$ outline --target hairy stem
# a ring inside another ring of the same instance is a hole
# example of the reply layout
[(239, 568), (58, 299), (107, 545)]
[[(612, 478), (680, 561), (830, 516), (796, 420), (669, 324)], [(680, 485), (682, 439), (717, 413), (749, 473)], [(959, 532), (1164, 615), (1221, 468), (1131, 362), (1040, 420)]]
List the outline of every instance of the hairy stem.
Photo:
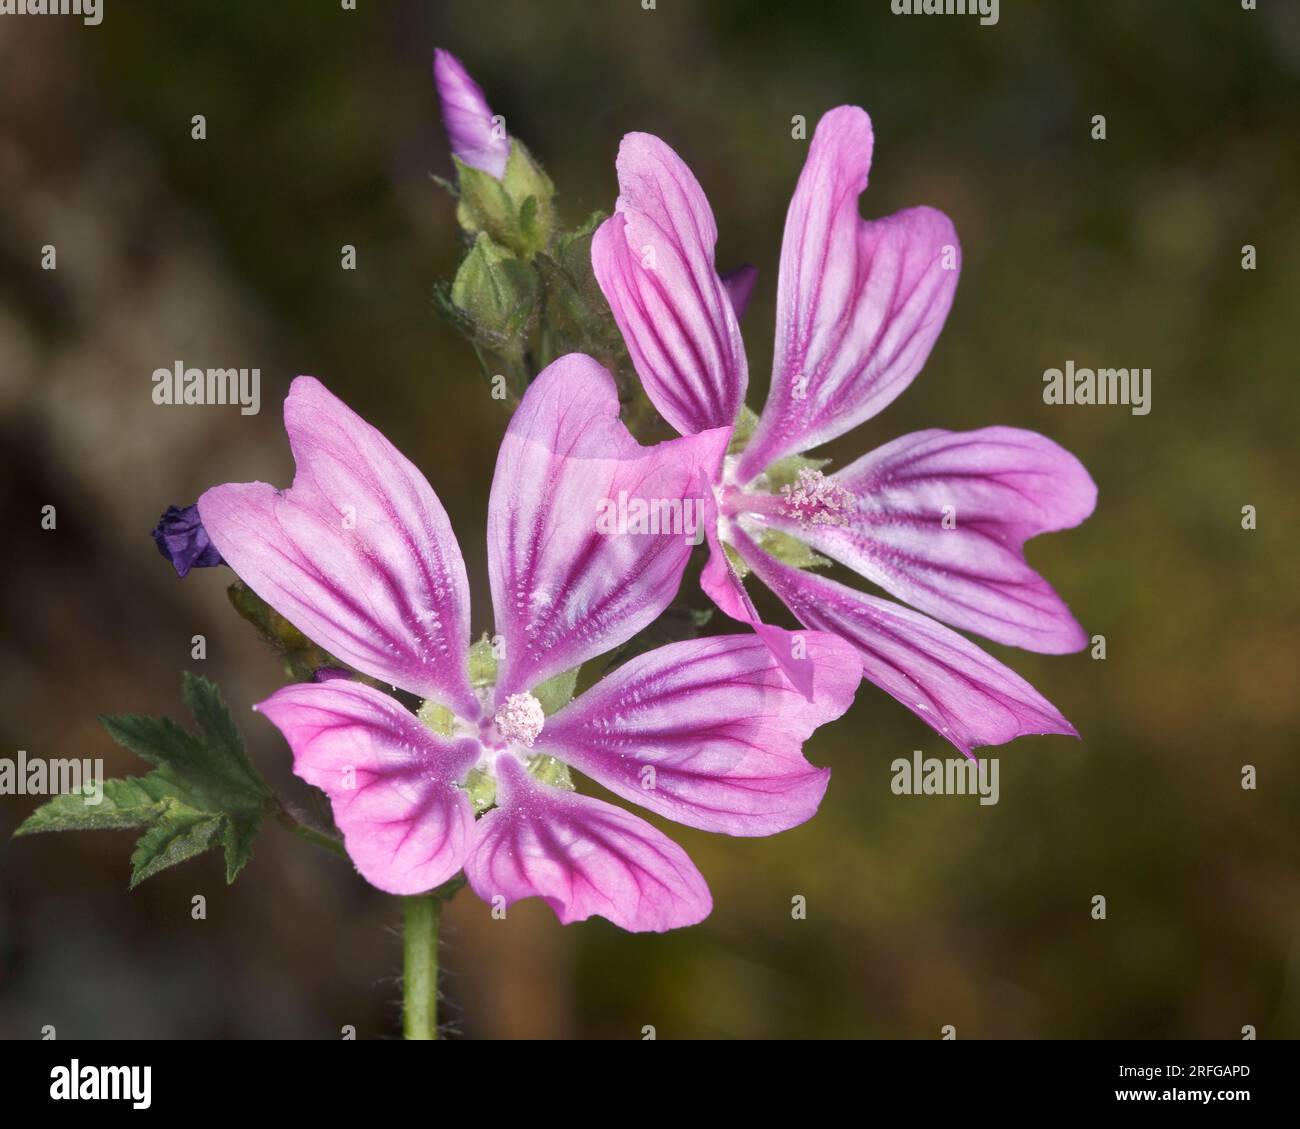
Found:
[(404, 1037), (409, 1040), (432, 1040), (437, 1038), (437, 1009), (438, 937), (442, 899), (438, 892), (404, 897), (404, 970), (403, 1019)]

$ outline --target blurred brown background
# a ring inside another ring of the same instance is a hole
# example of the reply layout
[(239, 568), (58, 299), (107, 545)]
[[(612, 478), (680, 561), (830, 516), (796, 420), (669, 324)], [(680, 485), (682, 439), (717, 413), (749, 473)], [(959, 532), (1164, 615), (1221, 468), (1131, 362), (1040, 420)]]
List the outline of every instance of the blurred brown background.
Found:
[[(1297, 845), (1296, 315), (1300, 305), (1300, 6), (1264, 0), (1250, 13), (1233, 0), (1004, 4), (994, 28), (965, 17), (894, 17), (888, 3), (576, 2), (361, 0), (355, 13), (330, 0), (106, 2), (102, 27), (51, 17), (0, 17), (0, 499), (4, 544), (0, 607), (0, 756), (103, 756), (112, 776), (141, 770), (97, 728), (98, 712), (180, 713), (179, 672), (190, 667), (217, 679), (243, 722), (256, 763), (289, 797), (306, 799), (278, 734), (246, 709), (281, 681), (277, 664), (225, 604), (225, 569), (177, 580), (147, 535), (160, 512), (219, 481), (291, 478), (278, 407), (293, 375), (312, 372), (383, 430), (429, 474), (465, 545), (479, 631), (489, 628), (482, 533), (488, 485), (506, 414), (489, 398), (468, 346), (432, 315), (430, 292), (459, 259), (453, 209), (429, 176), (450, 171), (429, 71), (435, 44), (458, 52), (557, 183), (568, 222), (613, 205), (616, 143), (632, 128), (660, 133), (696, 170), (719, 216), (719, 265), (757, 264), (761, 281), (744, 325), (757, 407), (767, 378), (781, 222), (807, 146), (790, 138), (790, 119), (851, 101), (872, 113), (878, 141), (867, 215), (927, 202), (952, 215), (964, 244), (964, 272), (951, 318), (923, 374), (897, 403), (830, 451), (841, 461), (913, 428), (1009, 424), (1039, 429), (1078, 453), (1100, 483), (1099, 511), (1084, 527), (1032, 543), (1029, 555), (1109, 648), (1106, 661), (994, 650), (1065, 710), (1085, 739), (1029, 738), (1000, 749), (1001, 803), (891, 795), (889, 762), (914, 750), (950, 755), (932, 732), (868, 684), (847, 719), (818, 735), (807, 752), (835, 773), (817, 819), (773, 840), (733, 840), (672, 828), (711, 882), (717, 908), (702, 926), (666, 936), (627, 936), (602, 921), (562, 928), (540, 902), (523, 903), (499, 923), (467, 892), (448, 911), (445, 1018), (464, 1036), (659, 1037), (934, 1037), (948, 1023), (963, 1037), (1220, 1037), (1300, 1035)], [(397, 907), (338, 860), (268, 825), (247, 871), (228, 889), (214, 854), (127, 890), (130, 832), (8, 838), (36, 800), (0, 796), (0, 1037), (204, 1037), (388, 1037), (397, 1034)], [(176, 362), (263, 369), (263, 411), (154, 407), (149, 374)], [(1153, 368), (1152, 412), (1043, 405), (1041, 373), (1065, 363)], [(342, 244), (358, 247), (359, 270), (338, 269)], [(210, 641), (205, 664), (188, 658), (194, 633)], [(39, 270), (45, 243), (58, 246), (58, 271)], [(208, 896), (208, 920), (190, 920), (193, 894)], [(190, 140), (194, 113), (207, 115), (208, 140)], [(1107, 895), (1108, 920), (1090, 919), (1092, 895)], [(57, 531), (39, 529), (44, 504), (57, 505)], [(1108, 141), (1089, 139), (1096, 113), (1107, 115)], [(1258, 767), (1258, 790), (1240, 788), (1242, 765)], [(1245, 243), (1258, 246), (1258, 270), (1240, 269)], [(792, 895), (808, 898), (808, 920), (791, 920)], [(1241, 530), (1244, 504), (1258, 507), (1258, 530)]]

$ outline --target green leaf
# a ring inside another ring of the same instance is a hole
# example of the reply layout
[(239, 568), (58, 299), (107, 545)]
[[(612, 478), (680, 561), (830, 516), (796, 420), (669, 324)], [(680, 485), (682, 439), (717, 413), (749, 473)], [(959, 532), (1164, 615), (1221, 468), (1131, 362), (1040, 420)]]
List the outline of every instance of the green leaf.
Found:
[(170, 806), (138, 841), (131, 858), (132, 870), (130, 885), (132, 890), (143, 881), (165, 869), (203, 853), (217, 842), (223, 828), (223, 821), (221, 817), (178, 806)]
[(259, 823), (237, 823), (229, 820), (225, 826), (222, 839), (226, 869), (226, 879), (228, 884), (233, 883), (234, 879), (251, 858), (253, 853), (253, 847), (259, 827)]
[(207, 770), (215, 777), (258, 796), (269, 797), (270, 791), (260, 778), (247, 756), (242, 736), (217, 686), (204, 677), (184, 672), (182, 684), (182, 698), (197, 724), (200, 754), (196, 767)]
[(169, 718), (154, 718), (145, 716), (125, 715), (101, 715), (98, 720), (113, 740), (146, 761), (157, 766), (188, 759), (200, 755), (194, 738)]
[(181, 694), (195, 721), (196, 732), (190, 733), (168, 718), (122, 715), (100, 717), (101, 723), (113, 739), (156, 767), (144, 777), (105, 780), (99, 803), (86, 803), (92, 792), (58, 796), (35, 811), (14, 834), (23, 835), (51, 831), (145, 828), (132, 856), (131, 888), (158, 872), (216, 846), (223, 847), (228, 881), (232, 881), (251, 857), (254, 841), (263, 816), (272, 804), (272, 794), (248, 758), (242, 737), (217, 687), (205, 678), (185, 673)]
[(166, 801), (153, 796), (136, 778), (104, 780), (102, 800), (97, 804), (86, 804), (89, 793), (84, 789), (79, 793), (60, 795), (38, 808), (14, 832), (14, 837), (38, 833), (75, 830), (127, 829), (149, 825), (161, 814), (166, 805)]

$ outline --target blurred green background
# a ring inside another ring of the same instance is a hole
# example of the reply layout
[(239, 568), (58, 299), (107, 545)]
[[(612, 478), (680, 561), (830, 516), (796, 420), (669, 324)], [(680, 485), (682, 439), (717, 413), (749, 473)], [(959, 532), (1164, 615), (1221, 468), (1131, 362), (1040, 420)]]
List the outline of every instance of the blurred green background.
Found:
[[(464, 1037), (715, 1037), (936, 1037), (950, 1023), (960, 1037), (1220, 1037), (1300, 1035), (1296, 501), (1296, 329), (1300, 298), (1300, 5), (1265, 0), (1251, 13), (1234, 0), (1001, 4), (1001, 19), (891, 16), (888, 3), (579, 2), (361, 0), (353, 13), (333, 1), (198, 0), (106, 4), (102, 27), (47, 16), (0, 19), (0, 495), (5, 543), (0, 590), (0, 732), (5, 756), (102, 756), (113, 776), (140, 768), (97, 728), (98, 712), (179, 713), (180, 670), (193, 667), (223, 685), (265, 774), (299, 803), (305, 798), (278, 733), (245, 710), (281, 682), (278, 664), (225, 605), (225, 569), (176, 579), (147, 536), (160, 511), (224, 480), (291, 479), (278, 406), (294, 374), (316, 374), (427, 471), (465, 545), (479, 631), (489, 628), (482, 531), (495, 452), (506, 421), (465, 343), (434, 316), (429, 295), (461, 253), (450, 200), (429, 177), (451, 169), (429, 71), (435, 44), (458, 53), (556, 182), (568, 222), (613, 205), (618, 138), (629, 129), (659, 133), (693, 166), (718, 214), (720, 267), (755, 263), (761, 280), (744, 324), (755, 407), (767, 381), (782, 217), (806, 150), (789, 121), (855, 102), (873, 114), (877, 145), (867, 215), (927, 202), (952, 215), (964, 245), (964, 272), (949, 322), (920, 378), (892, 407), (829, 450), (840, 462), (914, 428), (1010, 424), (1040, 430), (1081, 456), (1101, 487), (1097, 513), (1084, 527), (1030, 544), (1029, 555), (1108, 649), (1106, 661), (992, 649), (1062, 708), (1084, 739), (1026, 738), (1000, 749), (1001, 801), (892, 795), (889, 764), (897, 756), (951, 754), (929, 729), (867, 683), (847, 719), (817, 735), (807, 753), (834, 774), (818, 818), (772, 840), (733, 840), (670, 827), (709, 879), (717, 908), (702, 926), (665, 936), (628, 936), (600, 920), (563, 929), (540, 902), (522, 903), (499, 923), (467, 892), (447, 912), (445, 1020)], [(7, 838), (36, 800), (0, 796), (0, 1036), (199, 1037), (392, 1037), (398, 1032), (399, 912), (341, 862), (268, 825), (249, 869), (227, 890), (216, 855), (170, 870), (128, 895), (128, 833)], [(263, 414), (152, 405), (150, 372), (175, 362), (263, 369)], [(1153, 368), (1153, 411), (1043, 405), (1042, 371), (1066, 363)], [(358, 247), (359, 270), (338, 269), (342, 244)], [(208, 636), (208, 661), (189, 661), (193, 634)], [(43, 244), (58, 246), (58, 271), (38, 269)], [(43, 504), (58, 506), (58, 530), (40, 531)], [(208, 920), (190, 920), (193, 894), (208, 896)], [(194, 113), (207, 115), (208, 140), (190, 140)], [(1092, 115), (1107, 115), (1108, 140), (1090, 139)], [(1091, 920), (1092, 895), (1107, 896), (1108, 920)], [(1258, 790), (1241, 789), (1242, 765), (1257, 766)], [(1246, 243), (1258, 247), (1258, 270), (1240, 269)], [(1245, 504), (1257, 506), (1258, 530), (1240, 528)], [(792, 896), (807, 898), (807, 920), (791, 919)]]

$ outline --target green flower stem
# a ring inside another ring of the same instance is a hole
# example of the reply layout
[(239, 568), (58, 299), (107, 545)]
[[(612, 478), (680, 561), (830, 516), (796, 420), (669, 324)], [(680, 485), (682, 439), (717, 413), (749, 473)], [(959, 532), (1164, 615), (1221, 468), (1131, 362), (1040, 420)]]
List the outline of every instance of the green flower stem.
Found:
[(403, 1024), (405, 1039), (429, 1040), (438, 1039), (437, 1010), (438, 943), (442, 903), (450, 901), (467, 882), (464, 874), (460, 873), (427, 894), (402, 898), (404, 910), (404, 969)]
[(437, 1040), (437, 1009), (438, 937), (442, 897), (436, 892), (403, 898), (404, 912), (404, 978), (403, 1015), (404, 1037), (409, 1040)]

